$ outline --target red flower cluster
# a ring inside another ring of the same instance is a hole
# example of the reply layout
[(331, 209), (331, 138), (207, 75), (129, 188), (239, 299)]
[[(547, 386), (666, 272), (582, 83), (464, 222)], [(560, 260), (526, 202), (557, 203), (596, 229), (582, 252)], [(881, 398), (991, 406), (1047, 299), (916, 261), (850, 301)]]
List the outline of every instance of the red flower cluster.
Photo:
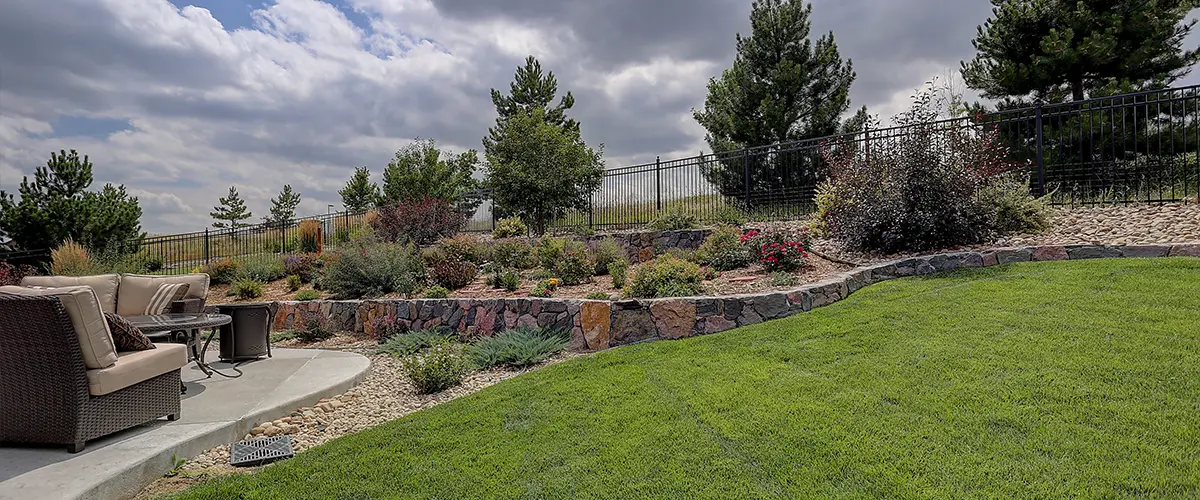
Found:
[(742, 243), (750, 246), (758, 257), (760, 263), (769, 271), (793, 271), (805, 265), (808, 257), (805, 247), (807, 240), (808, 228), (804, 228), (799, 232), (772, 230), (750, 230), (743, 234), (741, 238)]

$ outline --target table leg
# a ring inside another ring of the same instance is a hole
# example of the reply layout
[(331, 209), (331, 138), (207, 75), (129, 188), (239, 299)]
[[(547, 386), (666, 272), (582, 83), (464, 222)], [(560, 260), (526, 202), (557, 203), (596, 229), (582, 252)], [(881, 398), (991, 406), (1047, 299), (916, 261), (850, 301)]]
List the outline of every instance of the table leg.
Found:
[(218, 333), (218, 327), (213, 327), (208, 337), (204, 342), (200, 349), (199, 356), (197, 359), (197, 364), (207, 376), (209, 379), (214, 373), (227, 378), (237, 378), (242, 375), (242, 371), (235, 365), (231, 368), (237, 375), (230, 375), (223, 373), (207, 364), (204, 357), (208, 347), (213, 339)]
[[(200, 337), (201, 337), (199, 329), (194, 329), (189, 332), (189, 341), (193, 355), (197, 365), (206, 376), (206, 378), (211, 378), (213, 372), (207, 365), (204, 359), (204, 354), (207, 348), (207, 343), (202, 346), (200, 344)], [(211, 341), (211, 336), (209, 340)]]

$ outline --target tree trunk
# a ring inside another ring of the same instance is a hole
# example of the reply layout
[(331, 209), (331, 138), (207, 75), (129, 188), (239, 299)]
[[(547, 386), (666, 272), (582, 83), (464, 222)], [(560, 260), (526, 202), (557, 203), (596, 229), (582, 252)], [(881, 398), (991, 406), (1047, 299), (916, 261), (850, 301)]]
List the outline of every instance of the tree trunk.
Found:
[(1085, 99), (1082, 77), (1077, 77), (1072, 80), (1071, 84), (1073, 96), (1073, 101), (1081, 101)]

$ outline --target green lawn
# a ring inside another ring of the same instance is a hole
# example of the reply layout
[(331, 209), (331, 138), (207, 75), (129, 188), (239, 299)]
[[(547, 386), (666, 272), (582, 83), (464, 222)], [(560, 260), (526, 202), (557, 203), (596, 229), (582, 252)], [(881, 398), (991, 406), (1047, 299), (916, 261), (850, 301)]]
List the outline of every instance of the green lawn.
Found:
[(1200, 494), (1200, 259), (1160, 259), (1025, 264), (878, 284), (834, 305), (788, 319), (689, 340), (650, 343), (606, 351), (534, 372), (470, 396), (322, 446), (257, 474), (220, 479), (188, 490), (181, 498), (445, 498), (898, 498), (1195, 497)]

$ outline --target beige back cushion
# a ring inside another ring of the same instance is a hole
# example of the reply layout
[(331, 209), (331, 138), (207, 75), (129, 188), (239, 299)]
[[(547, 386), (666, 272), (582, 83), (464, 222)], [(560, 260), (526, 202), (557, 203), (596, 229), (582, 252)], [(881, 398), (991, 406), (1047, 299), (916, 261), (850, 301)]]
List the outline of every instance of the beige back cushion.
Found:
[(117, 314), (123, 316), (143, 315), (151, 300), (162, 284), (187, 283), (189, 287), (183, 299), (205, 299), (209, 288), (209, 274), (195, 274), (172, 276), (154, 276), (122, 274), (120, 287), (117, 298)]
[(21, 286), (30, 287), (43, 287), (54, 288), (86, 285), (91, 287), (96, 295), (103, 312), (115, 313), (117, 304), (118, 292), (120, 281), (120, 276), (115, 274), (102, 275), (78, 277), (60, 276), (30, 276), (22, 279)]
[(95, 293), (90, 286), (75, 286), (56, 288), (29, 288), (13, 286), (0, 287), (0, 293), (28, 296), (57, 296), (62, 303), (78, 338), (85, 365), (89, 369), (107, 368), (117, 362), (117, 355), (108, 325), (101, 309)]

